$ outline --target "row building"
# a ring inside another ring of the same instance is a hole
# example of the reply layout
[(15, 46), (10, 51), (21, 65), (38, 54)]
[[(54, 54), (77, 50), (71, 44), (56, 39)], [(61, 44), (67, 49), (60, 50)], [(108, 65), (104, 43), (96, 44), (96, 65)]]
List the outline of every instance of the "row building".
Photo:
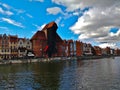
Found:
[(81, 56), (94, 55), (98, 56), (105, 55), (120, 55), (120, 50), (118, 49), (115, 50), (110, 48), (111, 47), (101, 48), (98, 46), (92, 46), (92, 45), (88, 43), (84, 43), (80, 41), (75, 41), (71, 39), (72, 40), (62, 40), (60, 36), (58, 35), (56, 31), (57, 31), (57, 27), (58, 28), (56, 23), (55, 22), (51, 22), (47, 24), (42, 30), (38, 31), (33, 35), (31, 39), (33, 49), (32, 47), (32, 49), (36, 57), (57, 57), (55, 56), (59, 57), (63, 56), (64, 57), (69, 56), (67, 57), (72, 56), (76, 56), (80, 57)]
[(57, 30), (58, 27), (56, 23), (55, 22), (51, 22), (44, 26), (45, 27), (41, 30), (36, 32), (31, 38), (32, 39), (20, 38), (16, 35), (5, 35), (7, 34), (0, 35), (0, 59), (12, 59), (28, 57), (30, 56), (35, 57), (69, 57), (76, 56), (78, 57), (90, 55), (94, 55), (98, 56), (105, 55), (120, 55), (120, 49), (111, 49), (110, 47), (102, 48), (98, 47), (100, 46), (92, 46), (92, 45), (88, 43), (84, 43), (80, 41), (75, 41), (71, 39), (72, 40), (62, 40), (62, 38), (58, 35)]
[(32, 44), (30, 40), (25, 38), (18, 38), (18, 36), (16, 35), (10, 35), (2, 34), (4, 35), (0, 35), (0, 59), (6, 59), (4, 60), (9, 59), (13, 59), (20, 58), (27, 55), (27, 54), (30, 50), (32, 53)]

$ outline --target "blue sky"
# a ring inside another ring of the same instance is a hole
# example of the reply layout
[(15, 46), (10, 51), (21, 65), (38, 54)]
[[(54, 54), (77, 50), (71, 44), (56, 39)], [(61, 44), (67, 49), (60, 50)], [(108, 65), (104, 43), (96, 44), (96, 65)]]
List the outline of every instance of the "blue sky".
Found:
[(85, 0), (87, 1), (81, 0), (11, 0), (0, 0), (0, 34), (4, 34), (4, 33), (13, 35), (17, 35), (16, 34), (20, 37), (22, 37), (31, 38), (33, 35), (37, 30), (41, 30), (44, 26), (46, 24), (52, 21), (56, 22), (58, 26), (58, 30), (57, 31), (59, 35), (60, 35), (62, 39), (67, 39), (80, 40), (84, 42), (90, 43), (93, 45), (100, 45), (101, 47), (106, 46), (114, 47), (115, 48), (120, 46), (119, 42), (120, 40), (120, 13), (120, 5), (119, 7), (120, 2), (119, 0), (113, 1), (115, 0)]
[[(34, 33), (38, 30), (40, 30), (42, 29), (41, 26), (48, 23), (52, 21), (55, 21), (58, 25), (59, 27), (57, 31), (62, 38), (65, 39), (72, 39), (70, 38), (76, 39), (79, 37), (69, 30), (69, 27), (77, 20), (77, 16), (67, 16), (64, 19), (60, 18), (65, 16), (60, 13), (58, 11), (58, 13), (54, 15), (47, 12), (47, 8), (55, 7), (60, 6), (50, 1), (50, 0), (43, 1), (41, 0), (40, 1), (34, 0), (13, 0), (12, 2), (9, 0), (4, 0), (2, 1), (0, 6), (3, 11), (6, 12), (8, 11), (12, 13), (10, 14), (0, 13), (1, 18), (0, 25), (1, 28), (0, 33), (14, 34), (16, 34), (20, 37), (24, 37), (31, 38)], [(65, 10), (64, 9), (66, 8), (61, 6), (60, 5), (61, 9)], [(9, 23), (10, 19), (12, 21), (14, 21), (14, 23)], [(7, 7), (3, 6), (6, 5)], [(14, 24), (15, 22), (16, 24), (16, 25)]]

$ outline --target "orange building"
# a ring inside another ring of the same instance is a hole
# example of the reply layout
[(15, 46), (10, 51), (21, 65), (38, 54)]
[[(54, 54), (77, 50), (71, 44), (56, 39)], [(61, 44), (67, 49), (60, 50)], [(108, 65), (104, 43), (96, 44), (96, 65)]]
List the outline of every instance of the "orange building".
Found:
[(94, 55), (98, 55), (96, 56), (102, 55), (102, 50), (99, 46), (95, 46), (93, 47), (94, 51)]
[(14, 35), (16, 36), (10, 35), (2, 34), (4, 35), (0, 35), (0, 57), (1, 61), (3, 59), (13, 59), (18, 57), (18, 51), (17, 48), (18, 50), (17, 46), (18, 40), (18, 36)]
[(69, 40), (67, 41), (68, 45), (68, 56), (73, 56), (74, 54), (74, 49), (73, 40)]
[(64, 44), (65, 50), (64, 48), (65, 53), (64, 56), (82, 56), (83, 54), (83, 43), (79, 41), (68, 40), (64, 40)]
[(79, 41), (76, 41), (76, 56), (82, 56), (83, 54), (83, 43)]
[(19, 57), (18, 56), (18, 45), (17, 47), (18, 43), (18, 36), (17, 35), (15, 36), (11, 35), (7, 36), (9, 37), (9, 47), (10, 53), (9, 57), (12, 59)]
[(120, 55), (120, 49), (117, 48), (114, 52), (115, 55)]

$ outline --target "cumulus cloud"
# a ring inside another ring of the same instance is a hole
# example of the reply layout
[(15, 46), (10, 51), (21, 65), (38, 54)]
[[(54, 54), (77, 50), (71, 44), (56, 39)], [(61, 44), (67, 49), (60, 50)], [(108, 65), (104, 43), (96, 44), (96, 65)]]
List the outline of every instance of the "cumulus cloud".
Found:
[[(114, 35), (112, 36), (111, 36), (110, 31), (110, 29), (116, 27), (120, 28), (120, 20), (119, 22), (120, 16), (120, 12), (118, 11), (120, 7), (112, 6), (108, 8), (92, 8), (88, 11), (83, 14), (83, 16), (79, 17), (78, 21), (71, 27), (70, 28), (74, 33), (79, 34), (80, 34), (79, 39), (95, 38), (95, 39), (99, 38), (103, 38), (100, 40), (105, 41), (103, 40), (107, 41), (106, 40), (109, 39), (108, 41), (110, 41), (110, 40), (113, 41), (114, 36), (117, 37), (119, 37), (120, 36), (119, 34), (117, 35), (113, 34), (115, 35), (111, 34)], [(107, 38), (106, 37), (110, 37), (109, 38), (105, 39)]]
[(78, 9), (86, 9), (84, 8), (89, 7), (89, 10), (83, 13), (83, 15), (79, 17), (76, 23), (72, 26), (69, 28), (76, 34), (80, 34), (79, 39), (87, 39), (92, 38), (97, 41), (101, 42), (102, 41), (111, 42), (115, 41), (114, 42), (118, 41), (120, 35), (116, 33), (116, 34), (111, 33), (110, 30), (110, 29), (115, 27), (120, 28), (120, 5), (119, 7), (120, 1), (118, 0), (90, 0), (92, 1), (87, 0), (83, 1), (84, 0), (52, 0), (54, 3), (66, 6), (66, 11), (71, 12), (73, 11), (73, 15), (78, 15), (78, 12), (74, 12)]
[(47, 10), (46, 11), (50, 14), (57, 15), (55, 14), (61, 13), (62, 13), (62, 12), (61, 8), (57, 7), (50, 7), (52, 8), (47, 8)]
[(6, 22), (15, 26), (17, 26), (23, 28), (24, 26), (20, 23), (8, 18), (1, 18), (2, 21)]
[(118, 0), (84, 0), (86, 1), (82, 0), (53, 0), (51, 1), (57, 4), (65, 6), (67, 9), (65, 10), (69, 11), (73, 11), (79, 9), (83, 9), (87, 7), (99, 7), (97, 8), (101, 7), (99, 8), (104, 7), (109, 7), (117, 3), (120, 3), (120, 1)]
[(111, 47), (109, 48), (117, 49), (119, 47), (114, 43), (105, 43), (98, 45), (102, 48)]
[[(75, 15), (79, 15), (79, 11), (77, 13), (76, 10), (82, 10), (83, 10), (87, 8), (89, 9), (84, 12), (82, 12), (82, 16), (79, 16), (78, 20), (70, 27), (71, 31), (75, 32), (74, 33), (79, 35), (78, 39), (83, 40), (91, 39), (97, 42), (106, 42), (110, 43), (111, 46), (115, 46), (117, 44), (111, 44), (112, 42), (115, 43), (120, 41), (120, 10), (120, 0), (53, 0), (51, 1), (57, 4), (62, 5), (66, 7), (66, 12), (72, 12), (74, 16)], [(116, 32), (110, 32), (111, 28), (117, 28), (115, 27), (119, 28), (119, 30)], [(110, 46), (107, 44), (106, 44), (106, 45)]]

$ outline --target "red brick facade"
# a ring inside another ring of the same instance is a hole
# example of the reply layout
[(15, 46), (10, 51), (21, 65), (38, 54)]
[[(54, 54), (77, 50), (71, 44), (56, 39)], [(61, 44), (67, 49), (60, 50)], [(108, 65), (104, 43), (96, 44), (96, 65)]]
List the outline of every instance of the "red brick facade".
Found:
[(79, 41), (76, 41), (76, 56), (82, 56), (83, 54), (83, 43)]
[(95, 46), (93, 47), (94, 51), (94, 54), (98, 56), (102, 55), (102, 50), (99, 46)]
[[(49, 48), (50, 47), (49, 44), (50, 42), (52, 45), (52, 42), (54, 43), (54, 41), (48, 42), (50, 41), (48, 41), (50, 37), (51, 38), (54, 38), (51, 36), (47, 34), (52, 33), (54, 32), (48, 32), (53, 29), (54, 31), (54, 27), (58, 28), (57, 27), (55, 22), (52, 22), (48, 24), (40, 31), (37, 31), (33, 36), (31, 39), (34, 53), (36, 57), (46, 57), (47, 55), (48, 54), (44, 52), (45, 48), (48, 47)], [(63, 48), (63, 42), (59, 35), (56, 33), (54, 37), (55, 37), (56, 43), (55, 41), (56, 48), (56, 52), (51, 55), (54, 56), (62, 56)], [(56, 32), (55, 30), (54, 34)]]
[(45, 33), (42, 31), (38, 31), (33, 35), (32, 39), (31, 37), (33, 51), (36, 57), (43, 57), (45, 55), (44, 50), (44, 49), (47, 44), (46, 37), (45, 38)]

